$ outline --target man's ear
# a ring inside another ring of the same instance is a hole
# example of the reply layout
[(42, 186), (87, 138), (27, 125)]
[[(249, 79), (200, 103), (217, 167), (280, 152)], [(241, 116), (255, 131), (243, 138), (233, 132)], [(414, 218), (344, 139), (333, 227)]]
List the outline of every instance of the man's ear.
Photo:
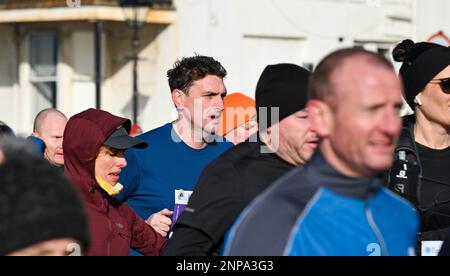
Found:
[(325, 102), (318, 100), (313, 99), (308, 101), (307, 105), (308, 115), (311, 125), (311, 130), (315, 132), (320, 138), (328, 137), (332, 131), (334, 126), (334, 122), (333, 113), (331, 109)]
[(31, 136), (36, 137), (42, 139), (42, 138), (38, 133), (34, 132), (31, 134)]
[(176, 109), (178, 110), (182, 110), (184, 107), (184, 97), (186, 96), (182, 90), (176, 89), (172, 91), (172, 100), (175, 105)]
[(269, 127), (263, 132), (267, 134), (266, 135), (270, 136), (272, 132), (272, 126)]
[(271, 141), (270, 137), (272, 130), (270, 126), (269, 128), (268, 128), (264, 130), (259, 132), (259, 134), (261, 141), (263, 141), (266, 145), (270, 145)]

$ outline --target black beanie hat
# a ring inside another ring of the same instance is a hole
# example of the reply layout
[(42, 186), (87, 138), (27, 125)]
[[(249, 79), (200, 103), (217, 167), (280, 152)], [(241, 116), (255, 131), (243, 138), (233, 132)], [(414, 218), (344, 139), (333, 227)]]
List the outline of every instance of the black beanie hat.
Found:
[[(256, 87), (255, 96), (257, 111), (258, 123), (260, 126), (260, 130), (267, 128), (294, 113), (304, 108), (305, 108), (307, 100), (307, 89), (309, 77), (311, 73), (307, 70), (295, 64), (278, 64), (274, 65), (269, 65), (265, 68), (260, 77)], [(271, 107), (279, 107), (279, 120), (272, 122)], [(267, 116), (262, 116), (260, 107), (267, 107)]]
[(450, 65), (450, 48), (437, 44), (425, 42), (415, 43), (411, 40), (404, 40), (393, 49), (393, 57), (395, 61), (403, 63), (400, 69), (400, 73), (403, 83), (404, 96), (409, 106), (414, 110), (414, 99), (416, 95), (422, 91), (429, 82), (431, 80), (440, 72)]
[(15, 136), (13, 131), (8, 125), (1, 121), (0, 122), (0, 139), (5, 136)]
[(30, 155), (26, 156), (7, 157), (4, 164), (0, 164), (0, 255), (5, 255), (38, 243), (58, 238), (71, 238), (77, 241), (82, 249), (86, 249), (89, 244), (89, 230), (82, 203), (71, 183), (56, 169), (44, 160)]

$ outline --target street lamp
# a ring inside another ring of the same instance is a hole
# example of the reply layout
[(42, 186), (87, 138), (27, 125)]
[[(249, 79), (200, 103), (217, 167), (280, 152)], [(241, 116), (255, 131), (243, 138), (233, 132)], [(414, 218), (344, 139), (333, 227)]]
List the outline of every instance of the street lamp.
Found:
[(139, 95), (138, 84), (138, 80), (139, 42), (139, 29), (145, 24), (146, 20), (152, 1), (144, 0), (119, 0), (119, 5), (121, 6), (126, 20), (133, 32), (132, 39), (132, 55), (128, 58), (133, 61), (133, 88), (132, 101), (133, 123), (136, 124), (138, 123), (137, 119), (138, 115), (138, 99)]

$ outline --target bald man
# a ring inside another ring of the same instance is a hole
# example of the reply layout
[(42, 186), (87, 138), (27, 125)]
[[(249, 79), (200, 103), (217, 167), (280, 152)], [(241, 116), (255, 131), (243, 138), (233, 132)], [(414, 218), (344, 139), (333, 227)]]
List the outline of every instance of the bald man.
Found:
[(36, 137), (42, 140), (45, 144), (45, 148), (43, 154), (45, 159), (46, 159), (53, 165), (57, 167), (63, 167), (64, 163), (64, 158), (62, 145), (63, 139), (63, 135), (66, 124), (68, 120), (66, 116), (60, 111), (56, 109), (52, 108), (48, 108), (41, 111), (35, 116), (33, 131), (32, 136)]

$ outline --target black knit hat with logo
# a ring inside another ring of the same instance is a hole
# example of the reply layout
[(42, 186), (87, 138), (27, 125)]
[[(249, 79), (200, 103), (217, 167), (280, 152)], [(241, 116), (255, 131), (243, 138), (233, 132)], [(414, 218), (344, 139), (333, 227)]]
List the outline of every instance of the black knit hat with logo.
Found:
[(87, 221), (82, 203), (72, 185), (63, 175), (44, 160), (34, 156), (12, 156), (8, 154), (0, 167), (0, 255), (5, 255), (41, 242), (59, 238), (71, 238), (77, 241), (82, 249), (86, 249), (89, 244), (89, 233)]
[[(297, 65), (284, 63), (284, 64), (269, 65), (265, 68), (260, 77), (256, 87), (255, 96), (258, 118), (258, 123), (261, 130), (267, 128), (292, 114), (305, 108), (307, 100), (307, 89), (310, 73), (309, 71)], [(271, 107), (279, 107), (279, 117), (276, 121), (274, 114), (271, 113)], [(262, 106), (267, 108), (267, 116), (264, 116), (261, 110)]]
[(414, 99), (436, 75), (450, 65), (450, 48), (438, 44), (425, 42), (415, 43), (411, 40), (408, 39), (403, 41), (394, 48), (393, 53), (393, 57), (395, 61), (403, 63), (400, 69), (400, 76), (402, 77), (404, 94), (406, 100), (409, 106), (414, 110)]

